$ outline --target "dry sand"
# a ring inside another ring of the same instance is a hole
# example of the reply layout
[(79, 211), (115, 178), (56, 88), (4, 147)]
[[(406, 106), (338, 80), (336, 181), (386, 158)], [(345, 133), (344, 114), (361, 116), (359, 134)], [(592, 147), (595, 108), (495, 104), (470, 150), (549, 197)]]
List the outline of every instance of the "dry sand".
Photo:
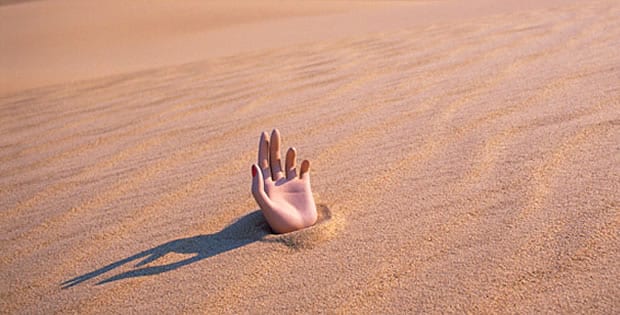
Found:
[[(617, 1), (529, 1), (468, 1), (390, 2), (373, 3), (323, 2), (296, 5), (278, 2), (246, 3), (235, 9), (222, 3), (197, 4), (191, 11), (176, 2), (133, 2), (130, 9), (117, 2), (102, 5), (89, 19), (71, 1), (30, 1), (0, 6), (1, 59), (0, 142), (0, 313), (410, 313), (414, 312), (535, 313), (617, 313), (620, 306), (620, 5)], [(326, 205), (320, 225), (285, 236), (270, 235), (250, 193), (250, 166), (254, 159), (259, 132), (275, 127), (283, 132), (285, 145), (295, 145), (303, 158), (311, 159), (314, 191), (318, 202)], [(211, 14), (221, 20), (199, 23), (201, 14)], [(107, 30), (105, 21), (117, 18), (115, 26)], [(96, 55), (103, 46), (115, 53)]]

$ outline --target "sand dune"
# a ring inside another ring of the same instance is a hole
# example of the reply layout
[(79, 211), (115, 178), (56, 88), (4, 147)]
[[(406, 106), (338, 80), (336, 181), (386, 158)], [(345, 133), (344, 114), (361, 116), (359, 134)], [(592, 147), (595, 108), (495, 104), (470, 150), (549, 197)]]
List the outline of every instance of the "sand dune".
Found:
[[(4, 313), (276, 313), (409, 313), (416, 312), (535, 313), (613, 313), (620, 308), (620, 209), (620, 5), (614, 1), (529, 3), (517, 10), (512, 2), (457, 19), (437, 13), (456, 9), (453, 2), (384, 3), (385, 11), (349, 11), (331, 6), (314, 14), (320, 19), (337, 19), (362, 13), (385, 19), (385, 28), (347, 31), (331, 37), (320, 32), (287, 45), (232, 50), (190, 62), (176, 58), (138, 72), (119, 63), (112, 73), (65, 83), (36, 81), (5, 90), (0, 99), (0, 251), (0, 310)], [(283, 236), (270, 235), (250, 193), (250, 171), (260, 130), (281, 129), (285, 145), (295, 145), (303, 158), (311, 159), (313, 186), (318, 203), (326, 204), (324, 220), (314, 228)], [(417, 6), (420, 22), (390, 21), (389, 9)], [(279, 22), (300, 26), (287, 10)], [(45, 5), (35, 1), (5, 7)]]

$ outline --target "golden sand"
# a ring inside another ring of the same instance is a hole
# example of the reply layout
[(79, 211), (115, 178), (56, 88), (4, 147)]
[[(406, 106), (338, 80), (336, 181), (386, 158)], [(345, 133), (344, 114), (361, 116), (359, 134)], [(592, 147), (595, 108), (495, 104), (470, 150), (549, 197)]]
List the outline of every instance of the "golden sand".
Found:
[[(62, 44), (62, 37), (30, 46), (18, 43), (6, 26), (50, 9), (54, 1), (36, 1), (0, 6), (2, 45), (2, 88), (0, 102), (0, 313), (354, 313), (615, 313), (620, 307), (620, 5), (617, 1), (548, 1), (519, 6), (515, 0), (494, 5), (478, 0), (465, 7), (456, 1), (308, 4), (308, 12), (276, 3), (248, 4), (241, 15), (194, 26), (191, 49), (133, 63), (131, 55), (184, 41), (175, 26), (192, 12), (180, 8), (158, 37), (135, 42), (141, 30), (131, 27), (128, 47), (110, 31), (84, 43), (86, 57), (107, 41), (119, 54), (91, 69), (87, 58)], [(285, 235), (271, 234), (250, 193), (250, 180), (260, 132), (276, 127), (312, 166), (312, 184), (324, 218), (315, 227)], [(36, 40), (79, 22), (61, 19), (57, 29), (47, 16), (43, 27), (14, 33)], [(195, 33), (214, 39), (231, 38), (228, 48), (215, 48), (196, 40)], [(118, 22), (153, 26), (148, 14)], [(105, 4), (95, 22), (110, 18), (113, 6)], [(177, 4), (162, 2), (159, 10), (173, 10)], [(214, 13), (231, 9), (219, 2)], [(311, 30), (296, 37), (290, 30)], [(240, 34), (253, 35), (245, 43)], [(7, 15), (22, 17), (7, 22)]]

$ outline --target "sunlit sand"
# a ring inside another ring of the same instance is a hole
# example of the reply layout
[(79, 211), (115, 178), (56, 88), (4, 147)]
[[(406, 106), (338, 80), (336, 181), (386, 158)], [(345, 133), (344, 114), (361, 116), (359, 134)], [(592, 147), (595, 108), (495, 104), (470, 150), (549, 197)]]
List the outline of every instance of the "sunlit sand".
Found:
[[(505, 1), (309, 2), (300, 7), (275, 1), (234, 5), (223, 2), (124, 2), (91, 2), (58, 0), (0, 4), (0, 211), (0, 313), (351, 313), (613, 313), (620, 309), (620, 212), (620, 4), (616, 1)], [(293, 233), (273, 234), (252, 197), (250, 165), (256, 162), (257, 135), (275, 127), (281, 131), (286, 145), (294, 145), (312, 164), (312, 188), (320, 216), (316, 225)]]

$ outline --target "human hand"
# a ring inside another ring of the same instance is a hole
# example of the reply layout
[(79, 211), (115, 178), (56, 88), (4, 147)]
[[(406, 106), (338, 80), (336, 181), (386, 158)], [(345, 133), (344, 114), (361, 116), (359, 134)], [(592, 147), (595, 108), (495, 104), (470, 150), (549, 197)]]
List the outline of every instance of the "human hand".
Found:
[(298, 176), (296, 168), (296, 150), (292, 147), (287, 150), (284, 170), (282, 170), (280, 148), (281, 137), (278, 130), (274, 129), (269, 140), (266, 131), (261, 134), (258, 153), (258, 164), (252, 165), (252, 192), (255, 199), (261, 209), (266, 220), (275, 233), (286, 233), (309, 227), (317, 221), (317, 209), (311, 192), (309, 168), (309, 161), (304, 160), (301, 165)]

